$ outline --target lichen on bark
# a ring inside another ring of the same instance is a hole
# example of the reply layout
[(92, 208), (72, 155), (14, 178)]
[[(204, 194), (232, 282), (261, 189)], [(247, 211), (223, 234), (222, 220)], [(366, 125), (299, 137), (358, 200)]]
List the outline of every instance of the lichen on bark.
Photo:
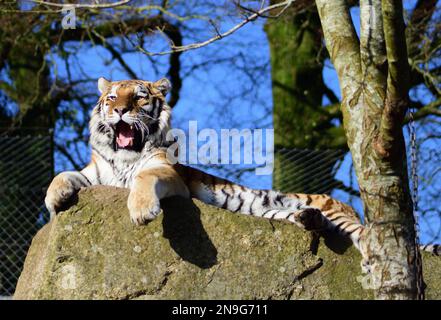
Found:
[[(381, 2), (360, 1), (361, 36), (359, 41), (352, 23), (347, 2), (343, 0), (328, 1), (324, 0), (316, 0), (328, 50), (337, 72), (342, 94), (342, 110), (346, 134), (359, 184), (367, 230), (362, 246), (369, 257), (376, 289), (376, 297), (384, 299), (411, 299), (417, 297), (417, 285), (422, 276), (417, 269), (414, 221), (407, 172), (406, 152), (402, 130), (403, 116), (407, 106), (407, 89), (408, 69), (401, 1), (387, 0)], [(402, 74), (403, 82), (398, 86), (396, 80)]]

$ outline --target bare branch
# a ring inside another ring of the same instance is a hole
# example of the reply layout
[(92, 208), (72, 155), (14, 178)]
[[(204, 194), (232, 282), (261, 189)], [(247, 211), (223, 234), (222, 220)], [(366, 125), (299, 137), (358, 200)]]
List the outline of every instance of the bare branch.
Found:
[[(261, 2), (258, 10), (251, 8), (243, 6), (240, 2), (241, 1), (236, 1), (235, 4), (238, 8), (244, 11), (246, 11), (250, 13), (257, 14), (260, 18), (275, 19), (277, 18), (287, 10), (289, 6), (286, 6), (281, 9), (276, 15), (267, 15), (259, 14), (259, 11), (263, 9), (265, 0)], [(309, 6), (315, 5), (314, 4), (314, 0), (297, 0), (296, 3), (296, 10), (299, 11), (303, 10)]]
[[(439, 108), (441, 105), (441, 98), (438, 98), (438, 99), (420, 108), (419, 109), (418, 111), (414, 113), (413, 118), (414, 120), (418, 120), (424, 118), (429, 115), (441, 116), (441, 111)], [(408, 123), (410, 121), (410, 117), (406, 116), (404, 123)]]
[(383, 0), (382, 2), (384, 29), (385, 39), (387, 51), (388, 69), (389, 73), (388, 78), (388, 98), (396, 100), (406, 100), (409, 87), (409, 70), (407, 50), (405, 34), (405, 27), (404, 23), (402, 1), (400, 0)]
[(393, 147), (397, 145), (395, 142), (398, 135), (401, 135), (401, 130), (404, 119), (405, 113), (408, 107), (408, 94), (410, 79), (410, 74), (409, 70), (403, 13), (403, 9), (401, 0), (383, 0), (382, 5), (383, 21), (387, 55), (388, 67), (387, 89), (385, 105), (382, 114), (380, 128), (377, 140), (375, 144), (375, 149), (378, 155), (384, 157), (388, 157), (395, 154)]
[(124, 0), (118, 1), (114, 3), (106, 3), (84, 4), (73, 4), (67, 3), (63, 4), (40, 0), (26, 0), (37, 4), (49, 6), (54, 7), (58, 7), (63, 8), (68, 7), (93, 9), (97, 9), (112, 8), (127, 4), (133, 0)]
[(387, 83), (387, 63), (385, 43), (383, 29), (381, 1), (360, 0), (360, 19), (361, 23), (360, 38), (360, 51), (362, 70), (362, 81), (364, 89), (364, 94), (368, 94), (370, 98), (377, 106), (381, 107), (384, 101)]
[(409, 24), (407, 40), (409, 53), (409, 57), (413, 57), (421, 51), (419, 46), (424, 39), (425, 32), (434, 13), (436, 9), (437, 0), (418, 0), (418, 1), (412, 13)]
[(69, 151), (62, 145), (58, 143), (55, 143), (54, 146), (55, 146), (55, 150), (59, 152), (71, 163), (75, 170), (80, 171), (82, 168), (80, 164), (78, 164)]
[[(158, 26), (163, 26), (166, 20), (159, 16), (145, 17), (140, 17), (127, 19), (123, 21), (111, 21), (93, 26), (93, 33), (88, 27), (73, 29), (69, 29), (65, 30), (56, 28), (50, 31), (49, 37), (49, 41), (54, 44), (58, 43), (60, 40), (61, 35), (62, 37), (61, 42), (74, 41), (82, 41), (87, 40), (86, 37), (93, 41), (102, 42), (102, 38), (108, 38), (123, 33), (126, 35), (139, 32), (143, 32), (146, 34), (152, 33)], [(61, 30), (64, 32), (61, 34)]]
[(217, 32), (217, 35), (205, 41), (197, 43), (194, 43), (182, 46), (171, 45), (171, 50), (167, 51), (157, 52), (152, 52), (139, 48), (144, 54), (151, 56), (166, 55), (178, 52), (182, 52), (204, 47), (212, 43), (228, 36), (234, 33), (250, 22), (256, 20), (260, 16), (269, 11), (279, 8), (284, 8), (275, 16), (280, 16), (284, 11), (284, 9), (289, 7), (296, 0), (288, 0), (281, 3), (276, 4), (268, 6), (245, 18), (244, 20), (227, 31), (223, 33)]
[(136, 74), (130, 67), (126, 62), (122, 56), (122, 54), (115, 49), (112, 45), (107, 44), (107, 42), (106, 41), (103, 45), (112, 55), (113, 58), (116, 59), (126, 72), (132, 79), (138, 79), (137, 75)]
[(343, 99), (356, 103), (361, 92), (359, 86), (354, 85), (354, 81), (360, 83), (361, 68), (359, 42), (350, 16), (348, 3), (344, 0), (335, 0), (331, 1), (321, 0), (316, 0), (316, 3), (322, 24), (327, 48), (338, 75), (341, 87)]
[(411, 86), (417, 85), (423, 82), (427, 88), (427, 89), (431, 91), (433, 95), (437, 96), (441, 95), (441, 89), (439, 86), (439, 81), (440, 83), (439, 77), (440, 76), (436, 74), (441, 70), (441, 67), (433, 68), (435, 69), (428, 70), (419, 66), (417, 62), (409, 58), (409, 62), (412, 69), (412, 81)]

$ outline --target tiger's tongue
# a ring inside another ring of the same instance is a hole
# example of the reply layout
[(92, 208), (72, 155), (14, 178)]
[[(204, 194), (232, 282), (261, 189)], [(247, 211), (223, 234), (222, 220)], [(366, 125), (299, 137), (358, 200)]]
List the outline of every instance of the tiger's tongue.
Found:
[(134, 132), (130, 127), (131, 126), (125, 123), (123, 123), (118, 125), (118, 133), (116, 141), (118, 145), (118, 146), (123, 148), (129, 146), (133, 146)]

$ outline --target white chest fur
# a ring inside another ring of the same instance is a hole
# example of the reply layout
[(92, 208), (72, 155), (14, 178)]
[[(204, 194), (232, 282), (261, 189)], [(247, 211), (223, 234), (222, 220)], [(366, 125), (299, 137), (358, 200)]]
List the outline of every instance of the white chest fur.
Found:
[(142, 153), (137, 158), (119, 157), (116, 153), (114, 158), (106, 158), (95, 151), (93, 156), (95, 165), (88, 166), (81, 172), (86, 175), (93, 184), (105, 185), (130, 188), (135, 178), (139, 173), (140, 171), (151, 168), (169, 165), (162, 151), (156, 150), (148, 152)]

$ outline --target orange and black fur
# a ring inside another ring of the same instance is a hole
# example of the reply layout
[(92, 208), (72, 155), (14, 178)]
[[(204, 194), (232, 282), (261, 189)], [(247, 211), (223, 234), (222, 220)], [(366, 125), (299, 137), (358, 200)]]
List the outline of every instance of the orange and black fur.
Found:
[[(170, 126), (171, 110), (164, 98), (171, 86), (167, 79), (162, 79), (156, 82), (133, 80), (111, 82), (101, 77), (97, 83), (102, 95), (92, 113), (90, 124), (92, 155), (91, 162), (81, 171), (62, 172), (54, 178), (48, 189), (45, 204), (53, 217), (73, 194), (78, 192), (80, 188), (95, 185), (107, 185), (130, 188), (127, 206), (133, 223), (141, 225), (155, 218), (160, 212), (160, 199), (175, 195), (197, 198), (209, 204), (243, 214), (271, 219), (288, 221), (308, 230), (326, 229), (335, 231), (350, 237), (356, 247), (360, 249), (360, 241), (363, 237), (364, 229), (352, 208), (326, 195), (286, 194), (271, 190), (253, 190), (213, 176), (193, 168), (171, 163), (168, 159), (166, 151), (168, 143), (165, 138)], [(438, 252), (440, 248), (435, 248), (434, 252)]]

